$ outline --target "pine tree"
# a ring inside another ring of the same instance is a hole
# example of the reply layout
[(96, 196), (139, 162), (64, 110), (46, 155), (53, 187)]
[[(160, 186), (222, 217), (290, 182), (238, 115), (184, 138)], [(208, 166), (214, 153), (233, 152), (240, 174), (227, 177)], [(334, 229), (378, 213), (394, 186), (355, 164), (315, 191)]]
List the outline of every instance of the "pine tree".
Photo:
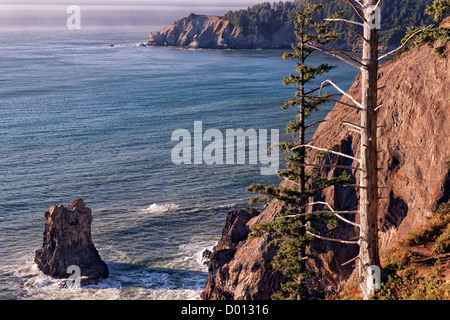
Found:
[[(379, 31), (381, 24), (380, 6), (383, 0), (341, 0), (351, 6), (362, 22), (333, 17), (325, 20), (341, 24), (361, 38), (363, 44), (361, 59), (340, 50), (324, 45), (310, 42), (305, 45), (310, 48), (315, 49), (335, 57), (361, 70), (361, 98), (360, 102), (337, 86), (332, 80), (327, 80), (322, 83), (330, 84), (351, 101), (351, 105), (340, 101), (338, 102), (358, 109), (360, 114), (360, 124), (342, 122), (360, 134), (360, 153), (358, 157), (342, 154), (338, 154), (354, 160), (357, 164), (357, 168), (360, 177), (358, 183), (353, 186), (359, 190), (359, 223), (341, 219), (359, 228), (359, 236), (357, 241), (333, 239), (310, 233), (317, 238), (342, 243), (355, 244), (359, 245), (359, 255), (343, 264), (343, 266), (359, 259), (359, 282), (365, 300), (368, 298), (380, 284), (379, 281), (383, 272), (380, 267), (378, 236), (378, 205), (379, 195), (377, 156), (378, 152), (377, 145), (377, 116), (379, 108), (377, 95), (378, 89), (378, 71), (379, 61), (398, 51), (415, 35), (424, 31), (425, 29), (418, 30), (405, 41), (402, 46), (381, 56), (378, 55), (379, 39)], [(337, 154), (334, 150), (321, 148), (311, 145), (305, 145), (310, 148)], [(336, 214), (328, 204), (331, 211)], [(363, 28), (362, 32), (357, 29)]]
[[(311, 236), (308, 232), (307, 223), (311, 229), (316, 221), (336, 223), (334, 216), (326, 213), (318, 214), (304, 214), (308, 207), (316, 203), (308, 200), (329, 186), (352, 182), (349, 175), (344, 170), (341, 176), (330, 179), (314, 176), (314, 167), (307, 172), (305, 143), (305, 133), (308, 128), (313, 127), (316, 123), (306, 125), (306, 119), (317, 109), (319, 105), (332, 98), (328, 95), (319, 93), (322, 87), (310, 88), (312, 80), (330, 71), (334, 67), (326, 63), (314, 67), (306, 64), (306, 60), (314, 50), (305, 44), (312, 43), (322, 46), (338, 37), (337, 33), (329, 30), (329, 22), (321, 23), (313, 19), (314, 14), (322, 9), (325, 5), (311, 5), (303, 11), (298, 11), (295, 23), (297, 43), (292, 45), (293, 51), (287, 52), (283, 55), (283, 59), (296, 59), (296, 74), (291, 73), (282, 81), (285, 86), (296, 86), (295, 97), (291, 98), (283, 105), (281, 109), (298, 108), (297, 116), (287, 124), (286, 131), (292, 135), (294, 141), (284, 141), (278, 146), (288, 155), (286, 158), (287, 168), (278, 173), (279, 177), (285, 179), (286, 183), (278, 187), (255, 184), (251, 185), (247, 190), (253, 192), (258, 192), (263, 198), (256, 197), (252, 198), (251, 202), (276, 199), (282, 202), (286, 210), (278, 216), (275, 221), (263, 224), (257, 226), (254, 235), (258, 236), (265, 232), (273, 233), (277, 236), (271, 243), (277, 246), (278, 250), (273, 262), (274, 269), (281, 270), (289, 280), (282, 285), (282, 291), (272, 297), (278, 299), (303, 299), (307, 296), (306, 280), (315, 274), (307, 266), (307, 260), (315, 256), (310, 248)], [(338, 19), (341, 13), (337, 13), (334, 18)]]
[(434, 14), (434, 19), (437, 23), (438, 22), (442, 20), (444, 15), (446, 15), (450, 10), (450, 1), (448, 0), (434, 0), (432, 4), (426, 9), (426, 13), (431, 15)]
[[(427, 43), (431, 47), (435, 46), (436, 42), (438, 43), (434, 49), (438, 56), (444, 59), (447, 55), (447, 49), (446, 51), (447, 44), (450, 40), (450, 28), (443, 26), (428, 25), (428, 26), (423, 25), (421, 26), (409, 26), (405, 37), (401, 40), (405, 48), (400, 48), (399, 52), (400, 54), (412, 48), (419, 49), (422, 44)], [(432, 4), (426, 9), (427, 14), (434, 15), (434, 21), (439, 23), (446, 16), (447, 16), (450, 10), (450, 0), (434, 0)]]
[[(299, 107), (299, 113), (296, 119), (290, 122), (287, 127), (287, 131), (299, 136), (297, 141), (280, 143), (280, 149), (293, 154), (287, 157), (287, 169), (280, 172), (279, 176), (288, 181), (288, 186), (273, 187), (257, 184), (252, 186), (247, 190), (260, 193), (266, 201), (274, 198), (284, 203), (286, 211), (273, 222), (260, 225), (257, 235), (264, 231), (274, 232), (280, 236), (272, 242), (280, 248), (274, 260), (275, 268), (283, 271), (291, 280), (282, 286), (283, 292), (276, 296), (301, 299), (306, 296), (306, 279), (311, 276), (305, 261), (313, 256), (309, 247), (311, 240), (310, 236), (320, 239), (359, 246), (359, 255), (341, 265), (359, 260), (359, 282), (364, 298), (368, 299), (378, 285), (377, 278), (381, 274), (378, 239), (378, 195), (377, 158), (377, 114), (379, 109), (377, 93), (379, 88), (377, 83), (379, 61), (402, 49), (413, 37), (425, 31), (428, 27), (416, 31), (407, 38), (401, 46), (383, 55), (378, 55), (381, 0), (341, 0), (350, 5), (362, 22), (341, 18), (341, 11), (322, 23), (317, 23), (311, 18), (311, 14), (324, 7), (320, 5), (312, 6), (298, 14), (298, 19), (296, 23), (298, 44), (293, 46), (294, 52), (286, 53), (284, 57), (297, 59), (297, 77), (291, 74), (284, 80), (284, 84), (295, 84), (297, 88), (296, 97), (289, 100), (283, 107)], [(342, 123), (361, 135), (359, 156), (348, 155), (328, 148), (321, 148), (304, 142), (305, 119), (321, 102), (329, 100), (357, 109), (360, 115), (360, 123), (356, 124), (345, 121)], [(359, 173), (359, 182), (350, 186), (359, 189), (359, 207), (357, 211), (345, 211), (337, 212), (328, 202), (308, 201), (309, 197), (329, 186), (351, 182), (345, 170), (341, 176), (330, 180), (314, 177), (303, 169), (311, 164), (305, 163), (305, 148), (322, 151), (351, 159), (356, 163), (356, 167), (334, 166), (345, 169), (356, 169)], [(305, 59), (316, 50), (331, 55), (361, 70), (361, 97), (360, 102), (340, 88), (330, 79), (323, 81), (320, 88), (306, 89), (305, 85), (315, 77), (331, 70), (329, 65), (323, 64), (317, 67), (306, 66)], [(314, 222), (321, 213), (326, 213), (358, 228), (359, 232), (358, 240), (346, 240), (325, 237), (314, 231)], [(338, 23), (359, 36), (363, 44), (361, 58), (340, 50), (326, 45), (328, 41), (336, 39), (336, 33), (329, 30), (328, 22)], [(320, 94), (326, 85), (330, 85), (348, 99), (348, 103)], [(446, 12), (446, 1), (436, 3), (432, 12), (439, 14)], [(355, 213), (359, 215), (359, 224), (344, 218), (341, 213)], [(325, 206), (322, 211), (306, 209), (319, 204)], [(312, 190), (307, 187), (315, 184), (319, 187)], [(310, 31), (310, 27), (315, 28), (315, 33)]]

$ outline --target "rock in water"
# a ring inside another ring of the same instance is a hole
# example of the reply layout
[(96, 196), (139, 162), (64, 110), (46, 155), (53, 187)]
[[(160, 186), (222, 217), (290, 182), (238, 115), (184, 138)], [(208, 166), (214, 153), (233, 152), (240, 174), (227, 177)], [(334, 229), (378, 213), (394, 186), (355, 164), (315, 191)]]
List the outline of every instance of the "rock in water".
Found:
[(43, 247), (35, 251), (35, 262), (44, 274), (57, 278), (68, 278), (71, 274), (67, 274), (68, 267), (72, 265), (78, 266), (81, 272), (81, 286), (95, 284), (108, 277), (109, 271), (106, 264), (101, 258), (92, 241), (91, 236), (92, 210), (87, 207), (82, 199), (77, 199), (71, 203), (67, 208), (62, 205), (52, 205), (49, 211), (45, 213), (45, 227), (43, 241)]
[[(282, 274), (273, 270), (272, 265), (272, 259), (276, 252), (275, 247), (268, 245), (271, 239), (268, 237), (257, 238), (250, 240), (248, 237), (252, 225), (257, 222), (263, 222), (258, 211), (254, 209), (244, 209), (229, 212), (222, 233), (222, 237), (218, 243), (213, 249), (208, 265), (209, 276), (205, 290), (201, 294), (201, 298), (205, 300), (266, 300), (270, 299), (271, 294), (279, 290)], [(271, 210), (264, 210), (268, 212)]]

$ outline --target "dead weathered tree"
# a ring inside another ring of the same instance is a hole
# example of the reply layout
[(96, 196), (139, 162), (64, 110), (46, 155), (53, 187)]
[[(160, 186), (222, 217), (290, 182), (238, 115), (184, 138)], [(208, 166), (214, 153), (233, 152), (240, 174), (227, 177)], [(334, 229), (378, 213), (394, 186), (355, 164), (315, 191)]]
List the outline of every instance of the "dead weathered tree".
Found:
[[(380, 57), (378, 55), (378, 31), (380, 27), (380, 5), (383, 0), (342, 0), (350, 4), (361, 20), (357, 22), (339, 18), (330, 19), (326, 20), (341, 24), (357, 34), (362, 40), (362, 57), (358, 58), (346, 52), (323, 45), (312, 43), (306, 44), (311, 48), (326, 53), (360, 69), (361, 73), (361, 102), (347, 93), (331, 80), (326, 80), (323, 84), (331, 85), (338, 91), (349, 99), (351, 103), (336, 102), (358, 109), (360, 114), (360, 123), (356, 124), (347, 122), (343, 122), (351, 131), (355, 131), (360, 134), (360, 157), (354, 157), (331, 150), (307, 144), (303, 147), (324, 151), (355, 160), (358, 164), (359, 178), (359, 183), (351, 186), (359, 189), (359, 225), (342, 218), (329, 204), (325, 203), (326, 209), (334, 213), (338, 218), (359, 228), (359, 236), (357, 241), (327, 238), (308, 231), (308, 234), (320, 239), (349, 244), (358, 244), (360, 248), (358, 256), (343, 264), (344, 265), (359, 259), (359, 279), (364, 298), (366, 299), (373, 293), (374, 285), (374, 270), (380, 270), (380, 265), (378, 239), (378, 196), (377, 133), (377, 115), (379, 108), (377, 95), (378, 89), (377, 81), (378, 77), (378, 62), (397, 51), (396, 49)], [(320, 204), (319, 202), (309, 204)]]
[[(353, 107), (360, 111), (360, 124), (348, 123), (343, 123), (360, 134), (360, 158), (351, 157), (334, 151), (316, 147), (311, 145), (305, 145), (311, 148), (333, 153), (341, 156), (348, 157), (358, 162), (359, 178), (359, 184), (354, 186), (359, 189), (359, 224), (351, 223), (359, 228), (359, 239), (355, 241), (332, 239), (309, 233), (320, 239), (336, 241), (346, 243), (358, 244), (360, 248), (358, 256), (347, 263), (359, 259), (359, 273), (360, 285), (365, 299), (373, 292), (372, 266), (380, 266), (378, 243), (378, 225), (377, 221), (378, 209), (377, 156), (377, 113), (378, 109), (377, 100), (378, 46), (378, 31), (380, 23), (379, 10), (380, 0), (366, 0), (362, 3), (356, 0), (343, 0), (349, 3), (363, 22), (358, 22), (341, 19), (327, 19), (331, 21), (342, 24), (357, 34), (362, 40), (362, 58), (358, 58), (347, 53), (330, 47), (310, 44), (310, 47), (340, 59), (361, 70), (361, 98), (360, 102), (341, 89), (331, 80), (324, 81), (333, 86), (353, 103)], [(363, 27), (362, 32), (358, 31), (357, 27)], [(327, 204), (330, 210), (331, 206)], [(333, 211), (337, 215), (339, 214)]]
[(364, 16), (363, 49), (361, 75), (361, 80), (362, 86), (360, 131), (361, 129), (360, 180), (359, 186), (360, 190), (360, 244), (359, 260), (360, 268), (359, 272), (361, 288), (366, 299), (371, 293), (372, 269), (368, 269), (370, 265), (380, 266), (378, 243), (378, 213), (377, 150), (377, 94), (378, 88), (377, 84), (378, 66), (378, 29), (376, 28), (380, 21), (371, 21), (371, 19), (378, 19), (376, 12), (379, 12), (380, 0), (375, 4), (376, 0), (367, 0), (364, 4), (363, 12)]
[[(294, 195), (302, 199), (301, 205), (297, 206), (298, 210), (293, 214), (288, 214), (277, 217), (277, 219), (303, 218), (310, 215), (328, 213), (332, 214), (342, 221), (359, 228), (359, 235), (354, 239), (339, 239), (327, 237), (314, 231), (306, 224), (305, 233), (318, 239), (354, 245), (359, 245), (359, 252), (357, 256), (342, 264), (345, 265), (359, 260), (359, 280), (361, 289), (365, 300), (371, 295), (379, 282), (375, 282), (380, 275), (380, 264), (378, 240), (378, 204), (379, 196), (377, 154), (377, 113), (381, 106), (378, 103), (378, 62), (399, 50), (397, 49), (378, 57), (378, 31), (380, 27), (380, 5), (383, 0), (342, 0), (350, 5), (361, 21), (343, 20), (339, 14), (326, 21), (342, 24), (361, 38), (362, 42), (362, 57), (360, 58), (343, 51), (330, 47), (326, 43), (319, 41), (309, 41), (302, 43), (302, 47), (309, 47), (308, 55), (317, 50), (337, 58), (359, 69), (361, 73), (361, 100), (359, 101), (343, 90), (330, 79), (323, 82), (321, 88), (309, 92), (313, 93), (318, 91), (317, 101), (321, 100), (332, 101), (357, 109), (360, 115), (360, 123), (342, 122), (349, 130), (357, 132), (360, 136), (360, 156), (352, 156), (333, 150), (316, 146), (309, 143), (302, 144), (303, 139), (299, 138), (299, 143), (286, 151), (293, 153), (303, 152), (307, 148), (329, 153), (350, 159), (357, 163), (353, 166), (346, 166), (330, 164), (315, 164), (307, 163), (303, 160), (295, 163), (301, 168), (309, 166), (320, 167), (333, 167), (343, 169), (356, 170), (359, 175), (358, 183), (346, 186), (357, 188), (359, 192), (359, 207), (357, 211), (337, 211), (328, 203), (324, 201), (310, 202), (306, 200), (305, 180), (297, 181), (287, 180), (292, 184), (299, 186)], [(294, 192), (289, 192), (290, 188), (264, 189), (258, 186), (250, 190), (271, 194), (280, 191), (277, 195), (283, 199), (288, 199)], [(322, 96), (322, 89), (326, 86), (332, 86), (343, 96), (347, 98), (350, 102), (334, 99), (334, 95)], [(344, 218), (343, 214), (359, 214), (359, 224)], [(300, 91), (300, 97), (305, 97), (304, 91)]]

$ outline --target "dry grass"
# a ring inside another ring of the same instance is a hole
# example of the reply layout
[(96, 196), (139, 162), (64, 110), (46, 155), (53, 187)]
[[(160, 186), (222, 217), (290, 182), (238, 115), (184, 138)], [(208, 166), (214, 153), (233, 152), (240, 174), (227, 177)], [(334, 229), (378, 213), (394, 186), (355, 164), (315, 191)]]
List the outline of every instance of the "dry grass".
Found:
[[(394, 247), (386, 252), (380, 257), (382, 266), (388, 277), (381, 285), (381, 289), (376, 291), (371, 299), (378, 300), (450, 300), (450, 202), (441, 205), (438, 211), (423, 225), (412, 232)], [(357, 280), (351, 282), (339, 293), (329, 298), (345, 300), (363, 299)]]

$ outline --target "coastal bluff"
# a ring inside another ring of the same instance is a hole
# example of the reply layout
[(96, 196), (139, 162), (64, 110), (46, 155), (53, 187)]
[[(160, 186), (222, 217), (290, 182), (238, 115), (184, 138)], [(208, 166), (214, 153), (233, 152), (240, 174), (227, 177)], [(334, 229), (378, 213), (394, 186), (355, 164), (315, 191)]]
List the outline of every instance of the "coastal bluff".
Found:
[(45, 274), (58, 279), (69, 278), (68, 266), (77, 266), (81, 272), (80, 277), (80, 282), (81, 286), (95, 284), (102, 280), (107, 278), (109, 274), (109, 270), (106, 264), (101, 258), (93, 243), (91, 236), (92, 210), (87, 207), (82, 199), (77, 199), (68, 206), (58, 205), (52, 205), (49, 211), (45, 212), (45, 228), (43, 234), (43, 247), (35, 251), (35, 262), (40, 270)]
[[(419, 50), (411, 50), (402, 56), (387, 63), (379, 69), (379, 102), (381, 106), (378, 116), (379, 182), (379, 242), (381, 254), (394, 246), (410, 232), (423, 224), (441, 204), (450, 201), (450, 169), (447, 164), (450, 159), (450, 110), (449, 45), (447, 45), (447, 58), (439, 58), (432, 48), (424, 44)], [(241, 234), (236, 244), (228, 243), (227, 247), (216, 246), (209, 262), (209, 279), (201, 297), (206, 300), (250, 300), (267, 299), (278, 290), (283, 275), (271, 268), (271, 261), (277, 251), (269, 245), (269, 236), (249, 237), (250, 231), (245, 235)], [(313, 240), (312, 249), (319, 255), (308, 265), (318, 275), (308, 281), (309, 295), (313, 298), (323, 298), (328, 293), (339, 292), (355, 275), (355, 264), (341, 265), (357, 255), (359, 247), (327, 241)], [(359, 155), (360, 135), (346, 129), (342, 121), (357, 123), (360, 116), (359, 111), (341, 104), (337, 104), (315, 131), (311, 144), (351, 155)], [(358, 205), (358, 194), (353, 187), (335, 186), (326, 190), (317, 200), (325, 200), (338, 210), (355, 210)], [(253, 225), (274, 220), (278, 212), (284, 209), (282, 204), (273, 200), (261, 213), (246, 220), (242, 218), (247, 230), (251, 230)], [(358, 235), (353, 226), (345, 224), (327, 233), (327, 237), (348, 239)], [(353, 160), (335, 155), (326, 155), (320, 161), (325, 164), (357, 167)], [(356, 99), (361, 98), (361, 83), (358, 75), (348, 92)], [(323, 167), (319, 174), (330, 178), (339, 176), (343, 169)], [(227, 235), (234, 225), (226, 223), (223, 239), (227, 240)], [(357, 183), (360, 175), (354, 170), (348, 172)], [(309, 161), (315, 161), (315, 152), (308, 152)], [(350, 103), (344, 96), (341, 102)], [(357, 214), (351, 218), (359, 221)]]
[(209, 15), (197, 15), (193, 14), (180, 20), (171, 25), (166, 27), (159, 31), (150, 32), (149, 41), (143, 45), (150, 46), (173, 46), (196, 49), (202, 48), (205, 49), (269, 49), (290, 48), (291, 44), (295, 39), (295, 37), (292, 23), (287, 23), (283, 25), (274, 32), (270, 39), (260, 34), (255, 36), (251, 35), (247, 36), (237, 27), (233, 26), (229, 21), (219, 16)]

